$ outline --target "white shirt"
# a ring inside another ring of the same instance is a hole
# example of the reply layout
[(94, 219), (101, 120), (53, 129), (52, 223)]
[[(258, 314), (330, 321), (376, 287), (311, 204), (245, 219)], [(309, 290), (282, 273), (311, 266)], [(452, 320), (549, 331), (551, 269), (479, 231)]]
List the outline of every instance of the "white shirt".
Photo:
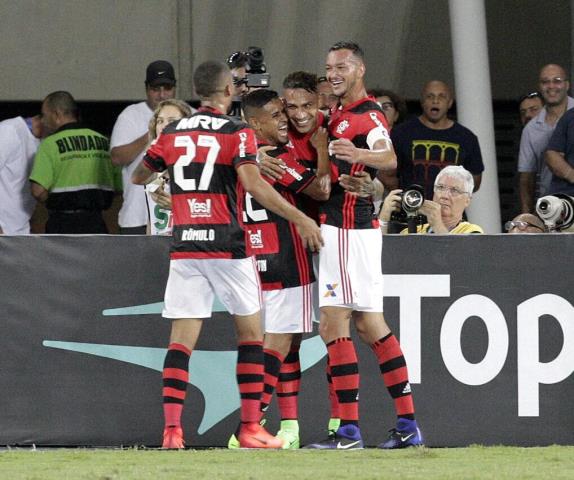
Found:
[(17, 117), (0, 122), (0, 226), (4, 234), (13, 235), (30, 234), (30, 219), (37, 203), (31, 194), (30, 183), (28, 179), (32, 167), (35, 154), (40, 140), (33, 136), (24, 118)]
[[(122, 167), (123, 197), (123, 203), (118, 216), (118, 224), (123, 228), (145, 226), (148, 219), (144, 186), (136, 185), (131, 182), (132, 173), (142, 160), (145, 149), (128, 165)], [(114, 126), (111, 137), (110, 148), (126, 145), (132, 142), (148, 132), (149, 122), (153, 116), (153, 112), (145, 101), (126, 107), (118, 117)]]

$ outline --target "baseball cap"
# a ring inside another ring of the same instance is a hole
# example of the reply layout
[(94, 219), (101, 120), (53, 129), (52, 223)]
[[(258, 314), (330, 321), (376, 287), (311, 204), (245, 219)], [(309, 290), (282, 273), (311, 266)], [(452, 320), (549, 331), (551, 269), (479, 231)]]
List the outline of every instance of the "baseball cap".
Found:
[(173, 86), (176, 84), (176, 80), (173, 66), (169, 62), (162, 60), (158, 60), (151, 63), (147, 66), (145, 83), (150, 86), (167, 85)]

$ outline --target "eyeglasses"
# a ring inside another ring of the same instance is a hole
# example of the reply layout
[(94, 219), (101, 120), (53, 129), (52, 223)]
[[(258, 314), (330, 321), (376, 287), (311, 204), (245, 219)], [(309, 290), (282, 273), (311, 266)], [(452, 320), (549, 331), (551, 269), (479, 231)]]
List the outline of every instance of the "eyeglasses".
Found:
[(567, 79), (559, 77), (555, 77), (551, 79), (541, 79), (540, 82), (541, 85), (546, 86), (553, 84), (560, 86), (561, 85), (565, 82), (567, 81)]
[(439, 184), (435, 184), (434, 187), (434, 191), (437, 192), (444, 193), (448, 192), (451, 196), (456, 197), (457, 197), (464, 194), (468, 194), (468, 193), (459, 189), (455, 187), (451, 187), (444, 185)]
[(542, 95), (540, 92), (536, 91), (521, 96), (519, 99), (518, 103), (520, 104), (523, 101), (527, 99), (538, 98), (542, 99)]
[(380, 105), (383, 111), (391, 110), (396, 108), (393, 102), (382, 102), (384, 103), (380, 103)]
[(532, 227), (544, 233), (544, 229), (537, 225), (535, 225), (531, 223), (523, 221), (507, 221), (505, 224), (505, 231), (509, 231), (516, 227), (517, 228), (521, 230), (525, 230), (528, 227)]

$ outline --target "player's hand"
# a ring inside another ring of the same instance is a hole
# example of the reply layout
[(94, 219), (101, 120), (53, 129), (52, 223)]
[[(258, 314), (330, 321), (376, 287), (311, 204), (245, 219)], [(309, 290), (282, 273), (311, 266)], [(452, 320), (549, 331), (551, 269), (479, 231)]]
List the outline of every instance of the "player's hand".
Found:
[(280, 159), (269, 156), (266, 152), (270, 151), (275, 149), (277, 147), (268, 145), (262, 147), (258, 149), (258, 153), (257, 155), (259, 167), (261, 173), (270, 177), (276, 180), (280, 179), (283, 176), (284, 170), (281, 166), (285, 166), (285, 163)]
[(150, 194), (151, 198), (162, 208), (168, 210), (172, 210), (172, 202), (171, 195), (164, 190), (163, 185), (156, 190)]
[(301, 221), (297, 222), (296, 226), (297, 230), (303, 241), (304, 246), (309, 248), (313, 252), (319, 252), (324, 243), (319, 226), (317, 225), (315, 221), (308, 217), (304, 216)]
[(338, 180), (341, 187), (351, 194), (362, 197), (371, 197), (375, 192), (375, 186), (369, 173), (363, 171), (361, 172), (356, 172), (353, 176), (345, 174), (340, 175)]
[(327, 129), (323, 127), (319, 127), (313, 134), (310, 139), (312, 145), (316, 151), (327, 150), (328, 144), (328, 134)]
[(396, 189), (389, 192), (388, 196), (384, 200), (379, 216), (380, 220), (388, 222), (390, 219), (393, 211), (400, 211), (402, 199), (400, 194), (402, 193), (403, 189)]
[(360, 151), (349, 139), (341, 138), (330, 142), (329, 147), (329, 153), (336, 156), (339, 159), (347, 162), (352, 164), (359, 163)]

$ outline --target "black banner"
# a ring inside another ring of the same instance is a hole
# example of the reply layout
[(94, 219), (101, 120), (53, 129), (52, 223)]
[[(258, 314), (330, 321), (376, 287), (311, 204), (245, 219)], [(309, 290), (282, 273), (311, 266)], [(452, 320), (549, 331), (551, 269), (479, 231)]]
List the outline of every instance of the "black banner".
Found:
[[(574, 396), (574, 313), (570, 262), (574, 239), (570, 234), (546, 235), (442, 236), (388, 236), (384, 238), (385, 318), (400, 338), (408, 363), (419, 423), (429, 446), (460, 446), (474, 444), (541, 445), (574, 443), (574, 414), (569, 400)], [(3, 331), (0, 342), (3, 359), (0, 371), (0, 445), (159, 445), (162, 431), (161, 372), (171, 323), (160, 316), (168, 267), (168, 239), (159, 237), (85, 236), (0, 237), (0, 291)], [(216, 301), (214, 317), (205, 321), (202, 335), (190, 363), (190, 384), (183, 417), (187, 443), (196, 446), (223, 446), (237, 425), (239, 400), (235, 380), (235, 343), (231, 318)], [(304, 340), (302, 350), (303, 379), (300, 400), (301, 443), (325, 437), (329, 414), (325, 373), (325, 348), (316, 332)], [(361, 427), (366, 444), (374, 445), (382, 441), (395, 422), (393, 404), (383, 385), (373, 353), (357, 340), (361, 375)], [(273, 405), (267, 420), (271, 432), (278, 425), (277, 413)]]

